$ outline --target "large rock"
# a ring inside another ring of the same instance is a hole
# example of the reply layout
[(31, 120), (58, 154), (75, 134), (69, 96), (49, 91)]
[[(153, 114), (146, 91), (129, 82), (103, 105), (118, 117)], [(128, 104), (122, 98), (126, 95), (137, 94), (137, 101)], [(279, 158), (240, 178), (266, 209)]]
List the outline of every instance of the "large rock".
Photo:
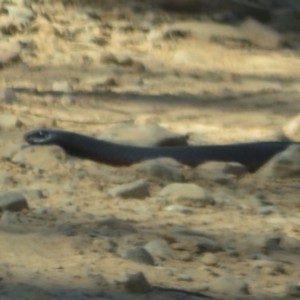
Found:
[(185, 205), (193, 207), (205, 207), (203, 206), (214, 204), (213, 197), (209, 196), (205, 189), (195, 184), (185, 183), (173, 183), (168, 185), (159, 192), (158, 197), (165, 197), (171, 201), (173, 201), (179, 204)]
[(240, 29), (246, 39), (248, 39), (253, 45), (266, 49), (275, 49), (279, 47), (281, 45), (282, 39), (281, 35), (277, 32), (268, 26), (264, 25), (253, 19), (250, 18), (241, 24)]
[(143, 199), (149, 196), (149, 183), (145, 180), (141, 179), (133, 182), (121, 185), (120, 185), (109, 190), (108, 191), (109, 195), (113, 197), (132, 198)]
[(288, 147), (285, 151), (281, 152), (276, 155), (264, 166), (258, 171), (257, 175), (263, 177), (274, 179), (279, 178), (296, 177), (300, 176), (300, 145), (295, 144)]
[(249, 294), (249, 290), (248, 285), (247, 283), (241, 280), (228, 276), (223, 276), (212, 280), (209, 284), (209, 289), (214, 292), (221, 293), (232, 294), (230, 295), (239, 294)]
[(10, 211), (15, 212), (20, 211), (24, 209), (28, 209), (29, 207), (27, 201), (27, 200), (22, 193), (13, 191), (11, 191), (1, 194), (0, 195), (0, 211)]

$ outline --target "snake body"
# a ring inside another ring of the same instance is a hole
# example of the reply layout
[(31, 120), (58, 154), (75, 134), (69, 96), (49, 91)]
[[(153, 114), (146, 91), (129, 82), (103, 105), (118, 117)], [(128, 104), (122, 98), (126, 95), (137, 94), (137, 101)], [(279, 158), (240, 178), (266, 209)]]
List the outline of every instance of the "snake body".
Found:
[(126, 166), (146, 160), (164, 157), (172, 158), (183, 164), (193, 167), (208, 161), (238, 162), (246, 166), (250, 172), (254, 172), (267, 162), (274, 155), (286, 149), (290, 145), (300, 143), (288, 141), (266, 141), (246, 143), (240, 143), (221, 145), (178, 146), (156, 147), (142, 147), (119, 144), (102, 140), (96, 139), (92, 137), (72, 132), (58, 130), (43, 129), (31, 131), (25, 134), (24, 138), (29, 144), (36, 145), (57, 145), (63, 148), (68, 154), (79, 157), (114, 166)]

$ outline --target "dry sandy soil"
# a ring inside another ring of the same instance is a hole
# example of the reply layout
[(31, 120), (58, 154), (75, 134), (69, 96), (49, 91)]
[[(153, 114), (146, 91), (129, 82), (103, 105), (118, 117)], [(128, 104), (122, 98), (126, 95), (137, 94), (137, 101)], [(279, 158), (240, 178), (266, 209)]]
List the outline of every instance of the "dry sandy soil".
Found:
[[(168, 182), (161, 180), (150, 180), (150, 196), (144, 199), (112, 197), (107, 194), (109, 188), (141, 178), (132, 168), (114, 168), (69, 157), (58, 158), (45, 150), (38, 150), (28, 167), (5, 158), (7, 150), (3, 150), (1, 166), (13, 179), (1, 181), (1, 192), (19, 189), (37, 189), (43, 191), (45, 197), (27, 196), (29, 209), (9, 215), (2, 213), (0, 235), (0, 270), (1, 280), (0, 299), (184, 299), (193, 300), (201, 297), (178, 292), (156, 291), (144, 294), (130, 294), (122, 285), (125, 275), (142, 271), (151, 285), (200, 292), (219, 299), (289, 299), (287, 289), (290, 284), (300, 284), (300, 235), (299, 188), (287, 186), (297, 183), (297, 178), (278, 182), (260, 181), (253, 175), (247, 175), (228, 186), (205, 180), (193, 179), (193, 170), (183, 167), (188, 182), (198, 183), (217, 201), (217, 205), (195, 208), (189, 214), (165, 210), (163, 205), (152, 200)], [(24, 29), (9, 34), (9, 41), (23, 40), (29, 46), (21, 51), (21, 61), (1, 68), (0, 88), (13, 88), (18, 102), (2, 101), (0, 105), (1, 114), (9, 114), (19, 120), (12, 125), (4, 126), (0, 134), (3, 149), (9, 145), (21, 145), (24, 132), (44, 126), (98, 135), (119, 124), (157, 124), (175, 133), (191, 134), (190, 144), (209, 144), (274, 139), (300, 111), (300, 61), (299, 52), (287, 49), (267, 50), (245, 47), (227, 47), (209, 42), (206, 36), (163, 39), (149, 39), (149, 32), (162, 32), (165, 25), (172, 26), (184, 22), (177, 16), (149, 11), (143, 15), (118, 7), (99, 8), (99, 16), (92, 16), (78, 0), (67, 6), (56, 0), (48, 4), (34, 2), (31, 9), (37, 14)], [(192, 248), (182, 249), (174, 236), (179, 227), (214, 236), (218, 242), (238, 241), (248, 234), (255, 236), (281, 235), (290, 238), (268, 253), (260, 253), (261, 257), (257, 260), (241, 251), (235, 254), (229, 251), (194, 253)], [(155, 265), (147, 265), (120, 257), (119, 250), (140, 246), (157, 239), (166, 240), (172, 253), (163, 258), (154, 256)], [(265, 200), (270, 202), (277, 208), (269, 215), (260, 214), (246, 202), (259, 193), (263, 193)], [(248, 286), (248, 294), (243, 290), (214, 287), (213, 280), (226, 276), (240, 280)], [(112, 216), (124, 220), (129, 228), (101, 227), (98, 222)], [(284, 133), (293, 139), (299, 138), (297, 130), (288, 130)], [(195, 31), (200, 22), (186, 18)], [(89, 6), (96, 13), (95, 6)]]

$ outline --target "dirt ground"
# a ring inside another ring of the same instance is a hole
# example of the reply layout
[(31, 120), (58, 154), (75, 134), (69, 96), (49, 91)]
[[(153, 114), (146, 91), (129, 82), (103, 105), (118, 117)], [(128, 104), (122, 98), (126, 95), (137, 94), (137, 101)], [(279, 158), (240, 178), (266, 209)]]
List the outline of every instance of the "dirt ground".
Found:
[[(14, 115), (22, 124), (2, 129), (0, 135), (3, 148), (10, 143), (22, 144), (22, 135), (27, 131), (44, 126), (97, 135), (117, 125), (131, 123), (140, 124), (155, 123), (176, 133), (190, 134), (190, 144), (210, 144), (273, 139), (300, 111), (300, 60), (299, 51), (288, 49), (266, 50), (248, 47), (227, 47), (209, 42), (204, 38), (181, 38), (150, 40), (148, 31), (135, 29), (149, 21), (150, 30), (162, 31), (163, 21), (170, 25), (182, 22), (177, 15), (159, 14), (149, 11), (143, 16), (106, 4), (100, 19), (90, 17), (84, 12), (89, 8), (76, 1), (69, 6), (55, 0), (52, 4), (33, 2), (32, 9), (37, 15), (25, 31), (17, 31), (8, 36), (11, 42), (22, 38), (30, 40), (36, 46), (21, 51), (21, 62), (5, 66), (0, 71), (0, 88), (14, 88), (18, 101), (13, 103), (1, 102), (0, 113)], [(0, 299), (8, 300), (21, 299), (199, 299), (199, 297), (181, 293), (159, 291), (147, 294), (131, 294), (119, 283), (126, 275), (142, 271), (151, 285), (202, 292), (217, 299), (290, 299), (286, 291), (289, 284), (300, 284), (300, 263), (299, 250), (285, 245), (268, 255), (275, 261), (283, 264), (281, 271), (268, 272), (255, 267), (256, 260), (246, 255), (232, 256), (225, 252), (214, 253), (218, 263), (214, 265), (205, 265), (202, 253), (185, 260), (180, 258), (180, 251), (173, 248), (174, 254), (166, 259), (156, 261), (155, 266), (143, 264), (122, 258), (108, 246), (115, 243), (120, 248), (133, 247), (155, 239), (170, 235), (172, 228), (180, 227), (217, 236), (220, 241), (238, 239), (249, 233), (253, 235), (283, 234), (298, 241), (300, 237), (299, 191), (296, 179), (288, 179), (283, 183), (256, 180), (254, 175), (247, 175), (230, 187), (205, 181), (193, 181), (209, 191), (215, 198), (224, 200), (223, 204), (194, 209), (192, 214), (165, 211), (158, 203), (150, 201), (167, 183), (163, 181), (151, 183), (151, 197), (146, 200), (114, 198), (109, 196), (106, 191), (117, 184), (116, 176), (120, 176), (122, 184), (127, 182), (125, 177), (138, 179), (131, 168), (113, 168), (67, 157), (65, 161), (52, 165), (37, 157), (37, 164), (46, 164), (29, 168), (2, 158), (1, 168), (12, 175), (13, 181), (1, 182), (1, 192), (19, 189), (41, 189), (46, 197), (28, 197), (29, 209), (16, 214), (18, 221), (6, 221), (2, 214), (0, 236), (0, 272), (1, 280)], [(232, 294), (210, 289), (212, 280), (227, 275), (248, 283), (249, 294)], [(261, 191), (266, 200), (272, 202), (280, 211), (269, 215), (259, 214), (243, 205), (227, 204), (252, 198)], [(136, 232), (126, 232), (127, 228), (92, 234), (99, 229), (98, 222), (110, 216), (124, 220), (135, 228)], [(112, 53), (121, 61), (130, 58), (134, 63), (123, 64), (109, 63), (103, 59), (103, 53)], [(98, 170), (93, 176), (77, 176), (83, 167)], [(300, 138), (297, 130), (285, 134), (294, 139)], [(187, 19), (194, 27), (200, 22)], [(89, 40), (96, 37), (100, 40), (96, 43)]]

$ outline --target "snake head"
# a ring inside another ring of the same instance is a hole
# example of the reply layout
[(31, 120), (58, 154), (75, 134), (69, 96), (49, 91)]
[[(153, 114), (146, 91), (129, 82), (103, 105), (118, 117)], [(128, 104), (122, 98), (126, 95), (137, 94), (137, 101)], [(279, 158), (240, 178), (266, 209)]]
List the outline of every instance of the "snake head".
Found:
[(53, 140), (53, 137), (51, 131), (43, 129), (39, 130), (35, 130), (27, 133), (24, 135), (25, 142), (26, 141), (30, 144), (41, 144), (39, 145), (46, 144), (51, 144)]

